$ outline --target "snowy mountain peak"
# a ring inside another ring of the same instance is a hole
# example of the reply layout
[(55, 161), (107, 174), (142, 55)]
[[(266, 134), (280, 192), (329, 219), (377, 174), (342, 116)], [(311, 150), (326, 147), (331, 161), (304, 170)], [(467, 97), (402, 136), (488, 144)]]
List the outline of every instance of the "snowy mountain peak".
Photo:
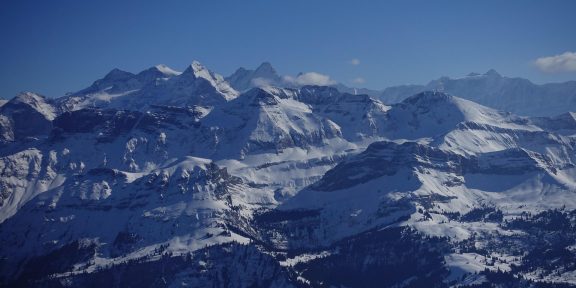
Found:
[[(412, 96), (395, 105), (388, 111), (387, 116), (390, 124), (388, 128), (388, 138), (416, 139), (426, 137), (438, 137), (456, 129), (460, 130), (509, 129), (516, 129), (526, 131), (537, 131), (541, 129), (533, 125), (529, 125), (529, 121), (525, 118), (486, 107), (470, 101), (441, 92), (427, 91)], [(473, 145), (467, 148), (474, 150), (477, 145)], [(461, 142), (458, 147), (464, 147)]]
[(198, 61), (194, 60), (191, 64), (182, 74), (183, 75), (185, 74), (192, 75), (197, 78), (203, 78), (210, 81), (215, 81), (218, 75), (213, 73), (209, 70), (202, 64)]
[(194, 60), (193, 61), (187, 70), (187, 71), (192, 72), (199, 77), (206, 76), (208, 76), (205, 74), (209, 74), (208, 69), (198, 61)]
[(491, 69), (489, 70), (484, 74), (485, 76), (494, 77), (502, 77), (501, 74), (499, 74), (495, 69)]
[(150, 73), (150, 69), (144, 71), (137, 75), (130, 72), (125, 71), (115, 68), (109, 72), (102, 78), (97, 80), (90, 86), (73, 94), (74, 95), (83, 95), (105, 91), (107, 91), (110, 93), (121, 93), (126, 91), (140, 88), (142, 84), (138, 78), (142, 78), (147, 79), (149, 74), (153, 74), (155, 73)]
[(212, 72), (199, 62), (194, 60), (190, 66), (181, 74), (178, 76), (181, 80), (188, 81), (184, 80), (189, 78), (196, 79), (203, 79), (209, 82), (219, 93), (223, 95), (226, 100), (230, 100), (235, 98), (240, 94), (228, 84), (221, 75)]
[(140, 72), (136, 75), (128, 80), (128, 81), (132, 80), (133, 82), (135, 79), (138, 84), (135, 88), (139, 87), (143, 87), (149, 84), (154, 83), (158, 80), (166, 80), (182, 73), (175, 71), (168, 67), (164, 65), (157, 65)]
[(32, 108), (43, 115), (47, 120), (53, 120), (56, 116), (56, 109), (49, 103), (50, 101), (45, 97), (41, 95), (31, 92), (22, 92), (11, 100), (3, 107), (6, 110), (11, 108), (9, 107), (24, 105), (28, 106)]
[(112, 80), (116, 81), (125, 80), (135, 76), (133, 73), (121, 70), (117, 68), (115, 68), (108, 73), (107, 73), (105, 77), (99, 81), (105, 80), (112, 81)]
[(141, 72), (137, 75), (140, 80), (144, 82), (154, 80), (157, 78), (168, 78), (179, 75), (182, 73), (177, 71), (176, 71), (165, 65), (161, 64), (159, 64), (145, 70)]
[(160, 72), (167, 76), (174, 76), (179, 75), (182, 73), (177, 71), (176, 71), (169, 67), (163, 64), (160, 64), (153, 67)]
[(254, 70), (242, 68), (237, 69), (234, 73), (225, 79), (230, 83), (231, 86), (240, 91), (245, 91), (251, 88), (255, 87), (276, 86), (280, 86), (282, 83), (282, 78), (278, 75), (276, 71), (273, 67), (269, 62), (264, 62)]
[(37, 94), (33, 92), (26, 91), (19, 93), (14, 99), (13, 97), (12, 101), (16, 101), (20, 102), (29, 103), (41, 101), (45, 101), (46, 98), (44, 96)]
[(49, 134), (52, 128), (51, 121), (55, 119), (57, 114), (57, 109), (53, 106), (49, 100), (42, 96), (31, 92), (24, 92), (13, 98), (0, 108), (0, 143), (11, 142), (32, 137), (45, 136)]
[(278, 73), (276, 71), (271, 64), (272, 63), (267, 62), (263, 62), (255, 71), (257, 73), (274, 74)]
[[(491, 69), (484, 73), (482, 73), (472, 72), (466, 75), (466, 77), (460, 79), (473, 78), (487, 78), (485, 77), (499, 78), (504, 77), (494, 69)], [(441, 79), (447, 81), (449, 81), (456, 80), (448, 77), (442, 77)]]

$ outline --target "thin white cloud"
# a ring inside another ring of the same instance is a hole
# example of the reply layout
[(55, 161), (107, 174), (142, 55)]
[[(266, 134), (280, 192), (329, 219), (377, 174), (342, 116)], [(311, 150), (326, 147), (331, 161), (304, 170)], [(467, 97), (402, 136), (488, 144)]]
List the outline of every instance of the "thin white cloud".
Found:
[(270, 80), (268, 79), (258, 77), (251, 80), (251, 84), (255, 87), (267, 87), (272, 86), (272, 84)]
[(284, 76), (284, 81), (290, 84), (301, 86), (308, 85), (327, 86), (332, 85), (337, 83), (333, 80), (327, 75), (315, 72), (305, 72), (307, 73), (302, 73), (295, 77), (289, 76)]
[(576, 52), (566, 52), (559, 55), (538, 58), (534, 63), (540, 70), (547, 73), (570, 72), (576, 72)]
[(367, 81), (365, 79), (361, 77), (357, 77), (357, 78), (352, 79), (352, 83), (357, 84), (363, 84)]
[(349, 65), (350, 64), (354, 66), (356, 66), (360, 65), (360, 60), (356, 58), (352, 59), (349, 61)]

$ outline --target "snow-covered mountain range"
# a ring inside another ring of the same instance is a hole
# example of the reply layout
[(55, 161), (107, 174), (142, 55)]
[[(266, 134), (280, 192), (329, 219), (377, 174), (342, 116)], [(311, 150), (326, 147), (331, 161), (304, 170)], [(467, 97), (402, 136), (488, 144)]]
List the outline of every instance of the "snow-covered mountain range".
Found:
[[(184, 287), (478, 287), (486, 284), (507, 287), (551, 287), (576, 285), (576, 120), (567, 101), (553, 107), (556, 116), (523, 116), (482, 105), (505, 108), (517, 98), (508, 95), (525, 91), (530, 100), (539, 98), (522, 80), (498, 76), (495, 72), (453, 80), (449, 79), (424, 87), (399, 88), (379, 95), (390, 102), (362, 94), (345, 93), (334, 87), (287, 85), (268, 62), (254, 70), (240, 69), (226, 79), (195, 61), (182, 73), (160, 64), (136, 74), (115, 69), (86, 89), (55, 99), (26, 91), (0, 106), (0, 284), (9, 287), (159, 286)], [(565, 87), (553, 86), (545, 97), (565, 97)], [(528, 115), (529, 106), (521, 103), (510, 109)], [(507, 105), (496, 101), (498, 95), (508, 99)]]
[[(403, 85), (389, 87), (383, 90), (374, 90), (363, 88), (352, 88), (340, 83), (330, 85), (340, 91), (351, 94), (365, 94), (380, 100), (389, 105), (399, 103), (410, 96), (427, 91), (440, 91), (493, 108), (525, 116), (545, 116), (552, 117), (570, 111), (576, 111), (576, 81), (570, 81), (562, 83), (551, 83), (540, 85), (533, 83), (527, 79), (503, 76), (493, 69), (483, 73), (472, 73), (460, 78), (443, 77), (431, 81), (425, 85)], [(262, 64), (255, 70), (238, 69), (234, 74), (227, 78), (233, 87), (240, 91), (259, 86), (269, 85), (287, 87), (294, 87), (294, 83), (285, 81), (268, 62)]]
[(494, 70), (490, 70), (483, 74), (471, 73), (465, 77), (453, 79), (448, 77), (444, 77), (430, 82), (426, 85), (411, 85), (388, 87), (376, 97), (386, 103), (397, 103), (417, 93), (425, 91), (442, 91), (493, 108), (521, 115), (532, 116), (555, 116), (564, 112), (576, 110), (576, 81), (538, 85), (533, 83), (526, 79), (505, 77)]

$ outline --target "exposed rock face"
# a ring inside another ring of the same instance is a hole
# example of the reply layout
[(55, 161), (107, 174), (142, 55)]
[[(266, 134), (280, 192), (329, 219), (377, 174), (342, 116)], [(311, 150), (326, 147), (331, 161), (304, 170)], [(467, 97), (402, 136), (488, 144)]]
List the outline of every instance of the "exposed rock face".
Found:
[(141, 119), (148, 115), (140, 112), (107, 110), (100, 110), (86, 109), (63, 113), (54, 120), (54, 128), (65, 133), (90, 133), (96, 130), (105, 130), (109, 137), (117, 136), (122, 133), (126, 133), (135, 127)]

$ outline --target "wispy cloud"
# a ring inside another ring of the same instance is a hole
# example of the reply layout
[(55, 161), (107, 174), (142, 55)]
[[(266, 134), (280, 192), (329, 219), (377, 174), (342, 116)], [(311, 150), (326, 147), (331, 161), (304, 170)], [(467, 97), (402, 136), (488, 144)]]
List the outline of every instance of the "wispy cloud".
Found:
[(349, 65), (350, 64), (354, 66), (356, 66), (360, 65), (360, 60), (356, 58), (352, 59), (349, 61)]
[(357, 78), (352, 79), (352, 83), (357, 84), (363, 84), (367, 81), (365, 79), (361, 77), (357, 77)]
[(336, 81), (332, 80), (330, 76), (315, 72), (305, 72), (307, 73), (302, 73), (295, 77), (289, 76), (284, 76), (284, 81), (288, 83), (300, 86), (306, 85), (310, 85), (325, 86), (336, 84)]
[(272, 84), (270, 80), (268, 79), (258, 77), (251, 80), (251, 84), (256, 87), (267, 87), (272, 86)]
[(541, 71), (548, 73), (568, 72), (572, 72), (576, 71), (576, 52), (566, 52), (559, 55), (538, 58), (534, 63)]

